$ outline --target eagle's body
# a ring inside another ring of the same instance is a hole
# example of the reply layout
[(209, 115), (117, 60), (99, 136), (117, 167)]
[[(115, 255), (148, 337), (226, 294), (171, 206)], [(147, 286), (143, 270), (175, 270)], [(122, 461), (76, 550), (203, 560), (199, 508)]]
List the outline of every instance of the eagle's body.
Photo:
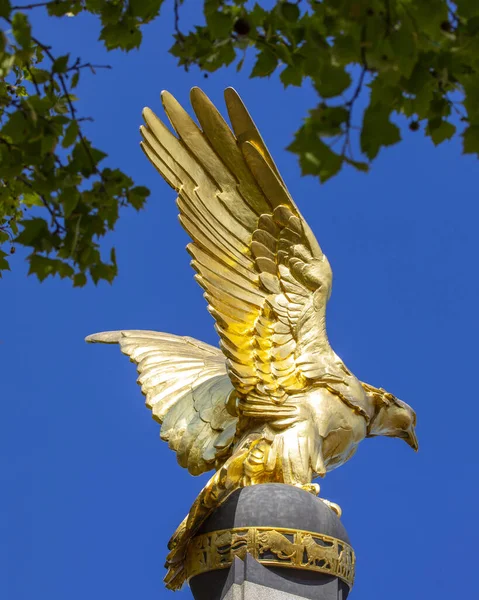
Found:
[[(274, 423), (258, 428), (259, 438), (267, 441), (268, 459), (264, 462), (275, 465), (274, 471), (276, 478), (280, 472), (283, 482), (295, 485), (307, 486), (316, 476), (321, 476), (344, 463), (355, 453), (358, 445), (367, 435), (367, 421), (359, 414), (355, 413), (333, 393), (323, 388), (314, 388), (294, 399), (300, 403), (300, 409), (297, 420), (287, 427), (275, 427)], [(242, 440), (237, 444), (236, 449), (241, 448)], [(245, 437), (251, 439), (251, 432)]]
[[(269, 465), (264, 476), (270, 481), (278, 477), (287, 484), (307, 486), (316, 476), (321, 476), (344, 463), (355, 453), (358, 444), (366, 437), (368, 430), (368, 418), (353, 409), (341, 397), (336, 389), (317, 386), (296, 394), (285, 402), (287, 407), (288, 401), (297, 406), (297, 416), (292, 420), (277, 419), (254, 427), (247, 419), (245, 424), (238, 427), (239, 432), (245, 431), (244, 436), (240, 436), (234, 447), (233, 453), (241, 448), (244, 443), (256, 436), (265, 441), (264, 446), (268, 451), (264, 463)], [(355, 386), (358, 395), (366, 395), (358, 380), (352, 377), (351, 386)], [(268, 472), (274, 472), (270, 480)]]
[(177, 190), (181, 223), (194, 241), (187, 247), (221, 340), (219, 349), (190, 338), (147, 331), (119, 331), (91, 335), (88, 342), (116, 343), (138, 365), (139, 381), (154, 418), (161, 423), (161, 436), (177, 454), (178, 462), (195, 476), (214, 468), (214, 474), (171, 539), (166, 581), (169, 588), (178, 589), (185, 581), (184, 559), (188, 542), (211, 511), (237, 488), (258, 483), (281, 482), (314, 490), (312, 480), (347, 461), (366, 436), (383, 435), (402, 438), (417, 448), (414, 431), (415, 415), (411, 408), (387, 392), (358, 381), (331, 348), (326, 333), (326, 305), (331, 293), (332, 273), (328, 260), (288, 192), (254, 124), (237, 94), (229, 88), (225, 94), (233, 132), (203, 93), (195, 87), (191, 97), (201, 130), (170, 94), (162, 93), (163, 103), (177, 137), (148, 109), (144, 110), (143, 150), (167, 182)]

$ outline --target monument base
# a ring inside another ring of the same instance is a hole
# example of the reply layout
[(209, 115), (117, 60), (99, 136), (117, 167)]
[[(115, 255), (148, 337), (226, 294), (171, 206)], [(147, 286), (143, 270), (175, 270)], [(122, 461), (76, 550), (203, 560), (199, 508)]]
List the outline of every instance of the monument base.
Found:
[(286, 484), (262, 484), (238, 490), (206, 520), (189, 547), (187, 564), (190, 574), (189, 583), (195, 600), (347, 600), (354, 576), (354, 556), (345, 529), (336, 514), (322, 501), (308, 492)]

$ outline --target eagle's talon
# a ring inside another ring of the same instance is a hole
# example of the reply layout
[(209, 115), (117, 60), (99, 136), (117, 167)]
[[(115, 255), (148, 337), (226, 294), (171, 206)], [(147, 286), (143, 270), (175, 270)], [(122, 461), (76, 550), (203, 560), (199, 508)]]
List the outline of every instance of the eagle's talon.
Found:
[(318, 496), (320, 491), (320, 486), (316, 483), (310, 483), (308, 484), (300, 484), (296, 487), (299, 487), (304, 490), (311, 493), (316, 496)]
[[(297, 487), (311, 493), (316, 496), (319, 496), (320, 488), (319, 484), (315, 483), (310, 483), (308, 484), (296, 484), (296, 488)], [(323, 498), (320, 498), (322, 502), (323, 502), (340, 518), (342, 514), (342, 510), (340, 506), (336, 503), (330, 501)]]
[(339, 517), (341, 517), (342, 513), (342, 511), (341, 507), (337, 504), (328, 500), (321, 498), (322, 501)]

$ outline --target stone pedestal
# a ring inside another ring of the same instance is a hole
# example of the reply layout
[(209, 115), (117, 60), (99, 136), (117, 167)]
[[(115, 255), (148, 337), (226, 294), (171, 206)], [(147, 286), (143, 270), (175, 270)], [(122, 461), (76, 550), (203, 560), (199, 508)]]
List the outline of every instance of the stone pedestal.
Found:
[(195, 600), (346, 600), (354, 577), (354, 556), (345, 530), (339, 518), (325, 503), (310, 493), (298, 488), (282, 484), (263, 484), (238, 490), (206, 520), (194, 539), (190, 556), (191, 579), (190, 586)]

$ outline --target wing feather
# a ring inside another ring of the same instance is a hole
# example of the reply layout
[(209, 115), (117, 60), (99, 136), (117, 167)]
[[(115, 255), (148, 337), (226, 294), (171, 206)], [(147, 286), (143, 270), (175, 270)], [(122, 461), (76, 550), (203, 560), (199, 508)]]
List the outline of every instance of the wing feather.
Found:
[(146, 331), (118, 331), (95, 334), (87, 338), (87, 342), (118, 343), (121, 349), (137, 366), (139, 374), (138, 381), (146, 398), (146, 406), (152, 410), (152, 415), (161, 425), (160, 435), (176, 453), (179, 464), (187, 469), (194, 475), (210, 470), (226, 459), (234, 438), (238, 419), (228, 412), (226, 404), (233, 387), (226, 371), (225, 357), (220, 350), (191, 338)]
[(232, 88), (225, 89), (225, 101), (235, 136), (240, 144), (246, 140), (254, 144), (260, 149), (262, 154), (270, 168), (274, 171), (281, 182), (281, 176), (261, 136), (248, 111), (236, 91)]
[(259, 191), (256, 183), (250, 171), (242, 158), (242, 154), (235, 137), (231, 130), (219, 112), (202, 90), (194, 87), (190, 95), (193, 108), (204, 133), (212, 147), (221, 158), (230, 172), (234, 174), (241, 196), (251, 209), (259, 216), (265, 211), (264, 203), (265, 199)]
[[(225, 97), (233, 131), (201, 90), (194, 88), (191, 93), (191, 101), (200, 127), (170, 93), (162, 92), (163, 106), (176, 136), (148, 109), (143, 110), (146, 126), (141, 128), (145, 151), (154, 165), (177, 190), (181, 222), (193, 240), (188, 247), (198, 283), (202, 286), (220, 337), (220, 346), (227, 358), (227, 372), (241, 399), (240, 405), (248, 415), (293, 414), (296, 406), (287, 399), (306, 385), (306, 374), (315, 370), (310, 365), (317, 357), (308, 340), (314, 338), (322, 352), (329, 349), (324, 323), (324, 313), (331, 286), (331, 271), (328, 262), (290, 195), (254, 123), (234, 90), (226, 90)], [(184, 440), (184, 448), (195, 447)], [(202, 436), (203, 428), (196, 430), (196, 435)]]

